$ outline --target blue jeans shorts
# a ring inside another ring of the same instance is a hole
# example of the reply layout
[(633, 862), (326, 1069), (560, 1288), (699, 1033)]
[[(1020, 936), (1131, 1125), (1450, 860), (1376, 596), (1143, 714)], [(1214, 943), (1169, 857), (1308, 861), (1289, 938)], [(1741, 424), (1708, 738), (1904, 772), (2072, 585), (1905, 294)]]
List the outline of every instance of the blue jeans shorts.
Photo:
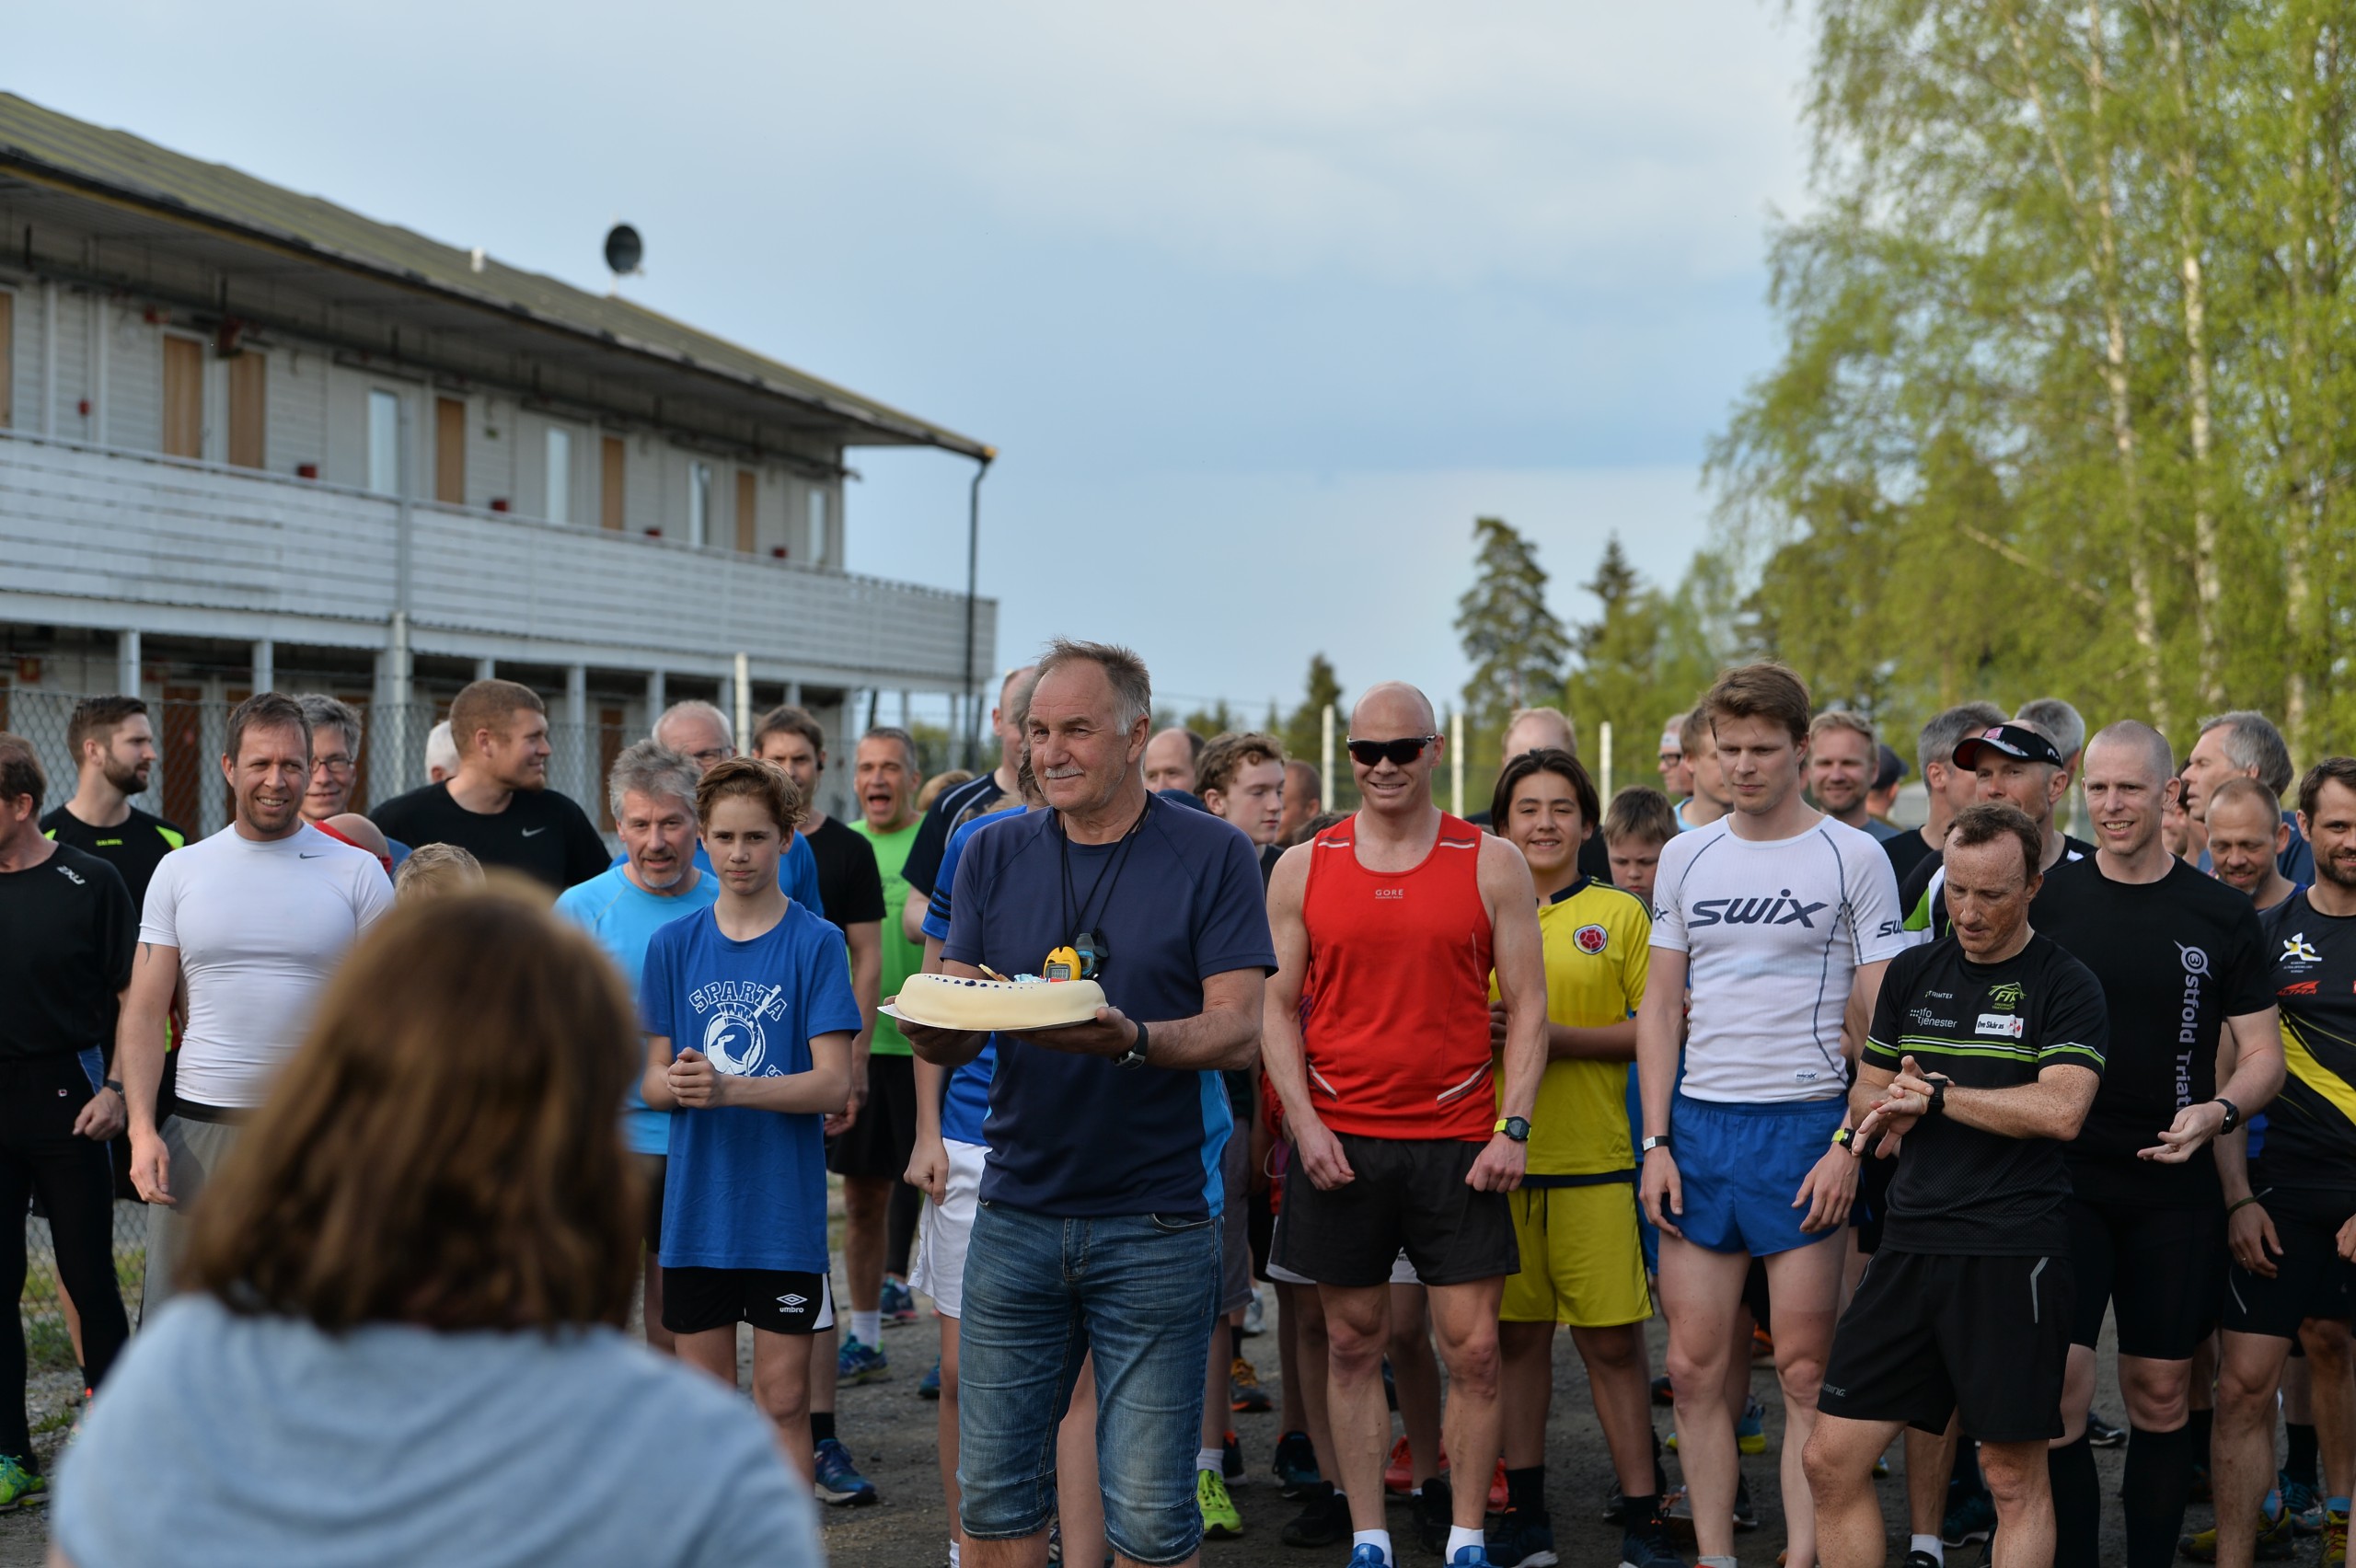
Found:
[(960, 1331), (959, 1468), (962, 1527), (977, 1539), (1021, 1539), (1045, 1530), (1055, 1508), (1056, 1442), (1083, 1357), (1092, 1355), (1098, 1401), (1097, 1441), (1107, 1537), (1115, 1551), (1142, 1564), (1179, 1563), (1198, 1551), (1202, 1533), (1195, 1470), (1210, 1335), (1221, 1296), (1221, 1228), (1211, 1215), (1064, 1218), (984, 1201), (978, 1207), (966, 1260)]
[(1846, 1097), (1805, 1101), (1756, 1104), (1698, 1101), (1680, 1093), (1673, 1098), (1671, 1117), (1672, 1154), (1681, 1181), (1683, 1210), (1675, 1222), (1686, 1239), (1711, 1251), (1764, 1257), (1846, 1235), (1844, 1227), (1810, 1234), (1800, 1228), (1807, 1210), (1792, 1205), (1801, 1184), (1830, 1147), (1830, 1137), (1846, 1117)]

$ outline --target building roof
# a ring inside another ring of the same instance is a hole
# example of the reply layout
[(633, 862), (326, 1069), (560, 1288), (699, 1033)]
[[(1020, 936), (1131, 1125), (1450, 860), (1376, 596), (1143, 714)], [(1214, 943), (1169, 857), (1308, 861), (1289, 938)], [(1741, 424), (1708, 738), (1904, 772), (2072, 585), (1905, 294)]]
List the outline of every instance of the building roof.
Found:
[(221, 236), (308, 258), (318, 262), (697, 372), (795, 404), (839, 428), (846, 444), (929, 444), (979, 458), (993, 455), (981, 442), (891, 408), (622, 298), (588, 293), (554, 278), (512, 267), (358, 213), (323, 199), (287, 190), (226, 166), (193, 159), (125, 132), (89, 125), (11, 94), (0, 93), (0, 175), (54, 189), (71, 190)]

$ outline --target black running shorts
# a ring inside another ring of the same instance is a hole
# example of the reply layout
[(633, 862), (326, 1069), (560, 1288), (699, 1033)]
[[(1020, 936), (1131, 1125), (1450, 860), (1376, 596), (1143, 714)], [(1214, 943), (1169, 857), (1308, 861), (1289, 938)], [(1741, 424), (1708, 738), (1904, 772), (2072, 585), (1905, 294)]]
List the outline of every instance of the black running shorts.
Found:
[(913, 1149), (916, 1129), (916, 1094), (912, 1056), (872, 1055), (868, 1064), (868, 1092), (850, 1128), (830, 1142), (827, 1152), (828, 1170), (844, 1177), (903, 1181)]
[(1272, 1262), (1322, 1286), (1365, 1287), (1387, 1284), (1403, 1248), (1420, 1280), (1427, 1286), (1449, 1286), (1516, 1274), (1520, 1256), (1505, 1193), (1475, 1192), (1464, 1181), (1487, 1141), (1384, 1139), (1335, 1134), (1356, 1179), (1332, 1192), (1316, 1188), (1297, 1151), (1289, 1163)]
[(2073, 1342), (2091, 1348), (2098, 1343), (2106, 1309), (2116, 1309), (2119, 1354), (2164, 1361), (2190, 1359), (2198, 1344), (2214, 1331), (2222, 1310), (2225, 1263), (2222, 1206), (2155, 1207), (2093, 1202), (2073, 1195), (2067, 1206), (2076, 1303)]
[(2266, 1187), (2256, 1193), (2270, 1219), (2282, 1251), (2273, 1261), (2277, 1271), (2273, 1279), (2255, 1274), (2235, 1262), (2229, 1266), (2223, 1323), (2226, 1331), (2290, 1339), (2296, 1347), (2299, 1325), (2306, 1318), (2350, 1320), (2356, 1269), (2338, 1254), (2338, 1232), (2356, 1210), (2356, 1193), (2333, 1190)]
[(2060, 1400), (2071, 1334), (2073, 1286), (2070, 1259), (2060, 1257), (1936, 1255), (1905, 1252), (1886, 1245), (1875, 1253), (1835, 1332), (1820, 1390), (1819, 1408), (1825, 1413), (1859, 1421), (1900, 1423), (1937, 1434), (1958, 1411), (1966, 1435), (1998, 1443), (2039, 1441), (2062, 1435)]
[(664, 1268), (662, 1323), (674, 1334), (690, 1334), (745, 1322), (761, 1331), (780, 1334), (811, 1335), (835, 1326), (830, 1281), (826, 1274), (700, 1267)]

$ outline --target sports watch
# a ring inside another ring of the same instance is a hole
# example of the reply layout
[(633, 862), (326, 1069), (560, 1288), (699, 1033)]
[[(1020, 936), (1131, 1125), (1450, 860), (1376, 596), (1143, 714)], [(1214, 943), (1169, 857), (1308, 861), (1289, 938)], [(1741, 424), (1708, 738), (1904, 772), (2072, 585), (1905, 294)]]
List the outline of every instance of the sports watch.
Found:
[(1516, 1116), (1509, 1116), (1497, 1120), (1493, 1129), (1493, 1134), (1501, 1134), (1515, 1142), (1527, 1144), (1530, 1135), (1530, 1124), (1526, 1118)]
[(2230, 1100), (2219, 1095), (2214, 1101), (2224, 1109), (2223, 1119), (2218, 1129), (2217, 1136), (2230, 1134), (2243, 1123), (2243, 1115), (2238, 1106)]
[(1941, 1115), (1944, 1111), (1944, 1096), (1949, 1081), (1944, 1078), (1934, 1078), (1930, 1080), (1930, 1087), (1924, 1116)]
[(1666, 1133), (1646, 1136), (1641, 1140), (1640, 1153), (1647, 1154), (1656, 1149), (1668, 1150), (1671, 1149), (1671, 1136)]
[(1115, 1059), (1116, 1065), (1125, 1068), (1140, 1068), (1148, 1064), (1148, 1027), (1142, 1020), (1134, 1020), (1137, 1031), (1137, 1037), (1130, 1050), (1125, 1055)]
[(1857, 1129), (1844, 1124), (1832, 1134), (1830, 1140), (1831, 1144), (1855, 1155), (1861, 1155), (1865, 1152), (1858, 1141)]

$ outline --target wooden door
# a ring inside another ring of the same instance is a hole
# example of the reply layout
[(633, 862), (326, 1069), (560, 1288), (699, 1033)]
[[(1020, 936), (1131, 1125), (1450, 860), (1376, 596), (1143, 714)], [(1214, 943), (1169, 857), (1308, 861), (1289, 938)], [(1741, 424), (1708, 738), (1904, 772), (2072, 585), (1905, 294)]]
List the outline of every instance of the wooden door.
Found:
[(204, 782), (208, 770), (217, 770), (217, 757), (209, 755), (203, 734), (204, 707), (201, 686), (165, 686), (158, 731), (158, 770), (161, 774), (161, 814), (193, 837), (205, 833)]
[(598, 819), (601, 829), (610, 832), (615, 828), (611, 804), (611, 790), (605, 787), (617, 759), (629, 742), (624, 731), (624, 709), (618, 706), (604, 706), (599, 709), (598, 728), (598, 767), (596, 794), (598, 802)]
[(756, 477), (751, 470), (739, 469), (736, 476), (736, 549), (747, 554), (755, 553), (756, 545)]
[(620, 531), (625, 525), (626, 494), (626, 444), (620, 437), (607, 436), (603, 438), (601, 446), (600, 526), (608, 531)]
[(464, 505), (466, 497), (466, 474), (467, 406), (462, 399), (444, 397), (436, 398), (434, 449), (435, 473), (435, 501), (447, 505)]
[(204, 347), (196, 340), (167, 335), (163, 340), (163, 399), (162, 450), (167, 455), (194, 458), (202, 456)]
[(258, 469), (266, 467), (267, 393), (266, 388), (267, 359), (261, 352), (247, 352), (229, 361), (227, 455), (229, 464)]

